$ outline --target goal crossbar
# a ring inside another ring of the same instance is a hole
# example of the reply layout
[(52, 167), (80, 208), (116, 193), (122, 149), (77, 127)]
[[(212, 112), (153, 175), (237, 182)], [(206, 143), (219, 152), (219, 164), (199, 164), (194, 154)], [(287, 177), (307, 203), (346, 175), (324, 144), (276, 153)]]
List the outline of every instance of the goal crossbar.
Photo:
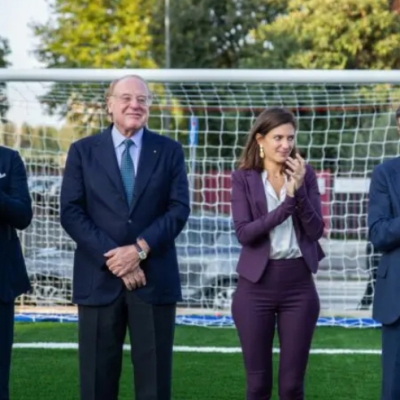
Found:
[(79, 82), (87, 82), (110, 81), (125, 75), (133, 74), (140, 75), (145, 79), (154, 82), (225, 82), (230, 79), (236, 82), (259, 83), (305, 83), (314, 84), (323, 83), (352, 84), (372, 84), (383, 83), (396, 84), (400, 83), (400, 70), (331, 70), (277, 69), (242, 69), (238, 70), (226, 69), (22, 69), (0, 68), (0, 82), (25, 82), (30, 81), (53, 82), (57, 81), (68, 82), (72, 81)]

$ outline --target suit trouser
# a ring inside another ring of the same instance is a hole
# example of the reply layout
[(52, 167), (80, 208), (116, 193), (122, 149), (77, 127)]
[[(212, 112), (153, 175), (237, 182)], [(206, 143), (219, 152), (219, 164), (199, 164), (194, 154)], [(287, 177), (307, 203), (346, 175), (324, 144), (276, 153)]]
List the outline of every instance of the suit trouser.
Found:
[(0, 400), (9, 400), (9, 384), (11, 360), (14, 325), (14, 302), (6, 303), (0, 302)]
[(279, 386), (279, 400), (304, 400), (304, 380), (312, 338), (320, 310), (319, 299), (311, 273), (302, 258), (292, 260), (271, 260), (268, 264), (265, 272), (259, 282), (253, 283), (240, 276), (238, 286), (234, 296), (232, 306), (232, 314), (238, 333), (243, 353), (246, 375), (247, 391), (246, 389), (246, 400), (270, 400), (272, 391), (272, 357), (273, 341), (276, 324), (280, 343)]
[(400, 379), (399, 381), (400, 373), (400, 318), (392, 324), (388, 325), (382, 325), (382, 387), (381, 400), (400, 400)]
[(134, 371), (135, 400), (171, 400), (172, 359), (176, 308), (176, 304), (162, 305), (155, 305), (149, 304), (140, 299), (135, 292), (124, 289), (118, 298), (111, 305), (94, 307), (79, 305), (79, 353), (80, 375), (80, 400), (117, 400), (122, 364), (122, 348), (128, 326), (131, 346), (131, 359)]

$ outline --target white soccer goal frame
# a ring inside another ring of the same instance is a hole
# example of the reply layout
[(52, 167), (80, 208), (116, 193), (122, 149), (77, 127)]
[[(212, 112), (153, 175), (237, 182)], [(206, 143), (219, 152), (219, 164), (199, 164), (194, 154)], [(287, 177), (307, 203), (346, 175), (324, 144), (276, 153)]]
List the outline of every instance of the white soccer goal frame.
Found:
[(294, 83), (317, 84), (335, 83), (340, 84), (375, 84), (379, 83), (400, 84), (400, 70), (335, 70), (273, 69), (266, 70), (256, 69), (128, 69), (25, 69), (0, 68), (0, 82), (55, 82), (59, 81), (68, 82), (88, 82), (111, 81), (125, 75), (136, 74), (151, 82), (191, 82), (195, 83), (208, 82), (275, 83), (284, 83), (289, 84)]
[[(262, 70), (245, 69), (241, 70), (209, 69), (38, 69), (32, 70), (0, 69), (0, 82), (10, 83), (65, 82), (81, 83), (96, 82), (108, 82), (126, 75), (134, 74), (141, 76), (150, 83), (213, 83), (217, 84), (230, 83), (256, 84), (261, 83), (291, 85), (291, 84), (316, 85), (336, 84), (367, 85), (379, 84), (400, 85), (400, 71), (372, 70)], [(348, 312), (343, 310), (340, 314), (341, 316), (350, 315), (356, 318), (341, 325), (359, 325), (360, 317), (370, 317), (370, 311), (361, 312), (354, 310)], [(324, 318), (320, 319), (320, 324), (338, 324), (337, 320), (329, 319), (338, 315), (338, 310), (334, 310), (332, 315), (329, 310), (324, 312)], [(198, 314), (199, 310), (182, 309), (180, 323), (202, 323), (197, 320), (185, 319), (186, 314)], [(359, 193), (367, 192), (369, 183), (368, 178), (363, 178), (358, 181), (357, 187), (352, 189)], [(346, 193), (346, 187), (349, 183), (344, 177), (333, 185), (336, 191)], [(214, 316), (224, 314), (229, 316), (229, 311), (220, 311), (200, 309), (201, 313), (210, 314)], [(207, 323), (218, 326), (231, 324), (229, 320), (216, 320), (216, 322)], [(65, 312), (65, 307), (57, 308), (51, 307), (52, 313)], [(41, 309), (42, 313), (49, 310)], [(34, 308), (34, 312), (39, 310)], [(355, 184), (354, 180), (351, 184)]]

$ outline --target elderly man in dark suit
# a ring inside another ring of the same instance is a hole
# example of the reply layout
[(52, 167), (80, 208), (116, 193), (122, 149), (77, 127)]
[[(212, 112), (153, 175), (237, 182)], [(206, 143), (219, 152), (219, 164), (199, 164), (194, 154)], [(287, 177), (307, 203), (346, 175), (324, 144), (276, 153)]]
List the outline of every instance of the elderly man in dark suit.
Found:
[(107, 108), (113, 123), (99, 134), (79, 140), (71, 145), (67, 159), (61, 194), (61, 224), (76, 243), (74, 270), (73, 299), (78, 305), (79, 319), (80, 391), (82, 400), (117, 400), (124, 338), (128, 327), (130, 336), (136, 400), (171, 400), (171, 375), (176, 303), (181, 299), (181, 288), (174, 240), (182, 230), (190, 214), (188, 184), (182, 147), (179, 143), (146, 129), (152, 95), (145, 81), (140, 76), (127, 76), (112, 82), (107, 94)]
[(16, 231), (26, 229), (32, 220), (32, 211), (31, 200), (28, 189), (25, 167), (18, 153), (13, 150), (0, 146), (0, 400), (9, 400), (9, 382), (14, 320), (14, 299), (29, 290), (30, 285), (19, 240)]

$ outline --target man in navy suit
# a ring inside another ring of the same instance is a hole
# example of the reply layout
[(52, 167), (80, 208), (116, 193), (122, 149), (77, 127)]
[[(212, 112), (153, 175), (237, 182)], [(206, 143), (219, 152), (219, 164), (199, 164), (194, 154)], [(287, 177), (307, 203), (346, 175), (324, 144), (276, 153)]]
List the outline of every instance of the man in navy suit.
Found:
[[(396, 400), (400, 399), (400, 281), (400, 156), (378, 165), (374, 170), (371, 180), (369, 196), (368, 223), (369, 227), (369, 238), (375, 250), (381, 252), (382, 256), (376, 272), (376, 279), (373, 310), (373, 318), (382, 324), (382, 389), (381, 400)], [(396, 113), (397, 124), (400, 128), (400, 107)]]
[(22, 160), (17, 152), (8, 148), (0, 146), (0, 400), (9, 400), (9, 382), (12, 346), (13, 340), (14, 312), (14, 301), (16, 297), (30, 290), (30, 285), (19, 240), (16, 231), (26, 229), (32, 220), (32, 211), (31, 200), (28, 189), (26, 171)]
[(146, 129), (151, 101), (151, 94), (145, 81), (138, 76), (127, 76), (112, 82), (106, 96), (108, 112), (112, 120), (112, 125), (99, 134), (79, 140), (71, 145), (67, 159), (61, 193), (61, 224), (77, 245), (74, 267), (73, 300), (78, 304), (79, 326), (80, 395), (82, 400), (117, 400), (122, 358), (122, 349), (127, 327), (129, 328), (136, 400), (170, 400), (172, 359), (176, 304), (181, 298), (180, 278), (174, 241), (185, 225), (190, 212), (188, 186), (183, 150), (179, 143)]

